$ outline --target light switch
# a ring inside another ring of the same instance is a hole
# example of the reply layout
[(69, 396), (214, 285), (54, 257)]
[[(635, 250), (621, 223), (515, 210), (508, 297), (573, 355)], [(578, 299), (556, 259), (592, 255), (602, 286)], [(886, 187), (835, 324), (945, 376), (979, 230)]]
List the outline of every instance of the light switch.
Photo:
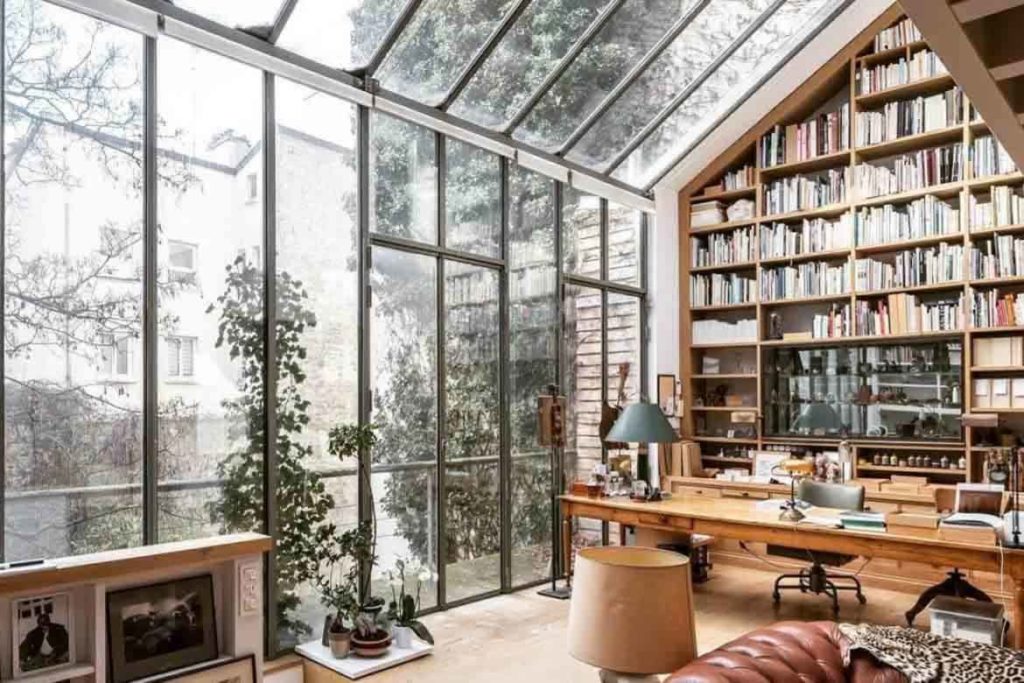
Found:
[(238, 612), (240, 617), (261, 616), (261, 604), (262, 588), (261, 584), (262, 568), (258, 563), (239, 564), (238, 589)]

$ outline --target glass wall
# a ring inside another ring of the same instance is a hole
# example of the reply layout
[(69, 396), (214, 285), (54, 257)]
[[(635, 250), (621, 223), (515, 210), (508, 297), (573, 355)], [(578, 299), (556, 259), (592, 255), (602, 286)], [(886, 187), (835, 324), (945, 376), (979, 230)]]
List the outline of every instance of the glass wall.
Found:
[[(371, 519), (371, 509), (361, 509), (357, 459), (340, 461), (328, 452), (328, 432), (339, 424), (376, 424), (380, 442), (362, 461), (369, 469), (378, 536), (373, 591), (389, 596), (385, 573), (403, 558), (428, 571), (421, 607), (441, 607), (549, 579), (553, 570), (552, 453), (538, 445), (536, 400), (553, 385), (572, 397), (568, 457), (572, 477), (606, 456), (595, 433), (602, 397), (612, 397), (611, 369), (627, 359), (633, 368), (626, 400), (641, 391), (643, 304), (641, 217), (471, 145), (170, 38), (145, 37), (39, 0), (4, 2), (5, 39), (24, 48), (4, 51), (6, 188), (4, 194), (3, 426), (0, 561), (66, 555), (251, 529), (273, 534), (277, 542), (268, 618), (271, 653), (317, 637), (325, 609), (300, 573), (314, 532), (331, 524), (342, 530)], [(354, 45), (340, 60), (365, 60), (370, 52)], [(251, 22), (264, 22), (264, 6), (253, 4)], [(590, 2), (573, 27), (598, 9)]]

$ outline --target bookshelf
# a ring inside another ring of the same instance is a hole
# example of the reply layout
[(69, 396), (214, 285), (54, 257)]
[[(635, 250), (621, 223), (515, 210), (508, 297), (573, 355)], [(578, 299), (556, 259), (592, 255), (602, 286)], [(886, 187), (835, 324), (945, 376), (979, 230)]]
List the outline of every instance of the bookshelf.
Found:
[[(843, 437), (837, 434), (773, 435), (765, 431), (767, 360), (776, 350), (936, 344), (960, 353), (959, 403), (942, 411), (997, 413), (1004, 427), (1024, 434), (1024, 407), (974, 406), (974, 378), (1024, 378), (1024, 365), (979, 366), (971, 360), (975, 339), (1024, 335), (1024, 325), (974, 324), (976, 308), (1019, 294), (1024, 313), (1024, 176), (1001, 156), (989, 130), (951, 76), (938, 65), (926, 41), (914, 36), (904, 44), (877, 49), (876, 36), (906, 19), (897, 4), (706, 168), (680, 193), (681, 363), (686, 414), (681, 426), (684, 436), (700, 443), (708, 466), (749, 467), (750, 459), (736, 456), (736, 451), (791, 447), (832, 451)], [(894, 474), (920, 475), (937, 484), (984, 480), (984, 449), (998, 441), (997, 430), (963, 427), (958, 438), (931, 442), (918, 436), (903, 438), (852, 437), (855, 477), (884, 479)], [(696, 239), (716, 235), (721, 241), (741, 230), (754, 231), (753, 255), (717, 265), (690, 266)], [(893, 301), (930, 311), (934, 325), (913, 325), (903, 315), (896, 331), (863, 330), (858, 313)], [(691, 292), (713, 276), (753, 281), (750, 301), (691, 306)], [(693, 338), (696, 322), (753, 323), (758, 338)], [(883, 166), (876, 174), (896, 183), (895, 192), (864, 192), (857, 181), (860, 167)], [(897, 234), (899, 239), (858, 239), (857, 227), (876, 219), (880, 235)], [(747, 406), (701, 405), (723, 387)], [(755, 215), (730, 218), (727, 209), (738, 200), (753, 201)], [(801, 132), (799, 155), (790, 141), (797, 125), (818, 121), (810, 140)], [(993, 261), (997, 239), (1022, 267)], [(806, 194), (798, 201), (780, 200), (779, 189), (787, 184)], [(841, 337), (807, 337), (814, 326), (844, 330)], [(885, 81), (907, 65), (920, 76), (905, 82)], [(922, 122), (885, 119), (885, 111), (921, 114)], [(720, 221), (707, 221), (708, 202), (720, 202), (725, 213)], [(757, 411), (756, 422), (730, 422), (730, 414)], [(861, 92), (867, 68), (882, 86)], [(864, 274), (872, 266), (880, 277), (868, 288)], [(857, 128), (860, 119), (876, 126), (871, 136)], [(777, 338), (772, 326), (782, 319), (784, 338)], [(702, 219), (691, 228), (691, 210), (696, 206)], [(930, 156), (934, 166), (914, 166), (914, 161)], [(768, 234), (779, 235), (770, 249), (761, 240)], [(850, 234), (826, 233), (844, 223)], [(799, 292), (777, 283), (801, 282)], [(934, 96), (941, 96), (946, 109), (939, 113)], [(932, 109), (913, 101), (931, 97)], [(971, 260), (987, 254), (983, 269)], [(785, 211), (769, 212), (769, 199)], [(749, 180), (748, 187), (736, 187), (736, 178)], [(718, 182), (731, 173), (728, 190)], [(991, 277), (993, 269), (1013, 275)], [(913, 295), (914, 300), (891, 298), (895, 295)], [(879, 134), (879, 119), (890, 127)], [(917, 277), (927, 261), (927, 276)], [(912, 130), (894, 137), (892, 130)], [(835, 282), (838, 272), (849, 281)], [(915, 180), (930, 175), (929, 184)], [(872, 144), (856, 144), (869, 136)]]

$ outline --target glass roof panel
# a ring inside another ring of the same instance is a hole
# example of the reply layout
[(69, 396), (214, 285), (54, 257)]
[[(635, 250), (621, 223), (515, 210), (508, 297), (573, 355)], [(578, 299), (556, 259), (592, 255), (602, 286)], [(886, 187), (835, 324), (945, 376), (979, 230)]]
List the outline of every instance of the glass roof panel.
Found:
[(603, 167), (651, 120), (675, 97), (688, 86), (771, 5), (772, 0), (712, 0), (602, 116), (567, 154), (569, 159), (594, 168)]
[(284, 0), (169, 0), (172, 4), (228, 26), (240, 28), (267, 27), (272, 27)]
[(431, 105), (438, 105), (465, 67), (513, 4), (515, 0), (425, 0), (382, 65), (377, 76), (385, 88)]
[(678, 159), (679, 154), (706, 132), (728, 111), (747, 96), (749, 90), (768, 73), (775, 70), (793, 47), (823, 24), (840, 3), (836, 0), (789, 0), (773, 16), (660, 126), (633, 152), (612, 176), (637, 187), (646, 187)]
[(276, 44), (295, 53), (331, 67), (349, 69), (365, 66), (408, 0), (299, 0)]
[(675, 20), (690, 8), (697, 0), (626, 0), (622, 6), (537, 105), (523, 123), (513, 133), (514, 137), (549, 150), (557, 149), (561, 144), (630, 69), (666, 32)]
[(608, 0), (534, 0), (506, 35), (451, 108), (451, 113), (488, 127), (499, 128), (505, 125), (599, 14)]

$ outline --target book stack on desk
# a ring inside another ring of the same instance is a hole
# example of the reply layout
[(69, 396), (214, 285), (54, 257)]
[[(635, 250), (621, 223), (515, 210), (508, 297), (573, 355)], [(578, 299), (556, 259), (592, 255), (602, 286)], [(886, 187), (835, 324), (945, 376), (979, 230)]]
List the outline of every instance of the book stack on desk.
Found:
[(839, 515), (843, 528), (856, 530), (877, 531), (885, 531), (886, 527), (885, 513), (873, 512), (849, 511), (843, 511)]

